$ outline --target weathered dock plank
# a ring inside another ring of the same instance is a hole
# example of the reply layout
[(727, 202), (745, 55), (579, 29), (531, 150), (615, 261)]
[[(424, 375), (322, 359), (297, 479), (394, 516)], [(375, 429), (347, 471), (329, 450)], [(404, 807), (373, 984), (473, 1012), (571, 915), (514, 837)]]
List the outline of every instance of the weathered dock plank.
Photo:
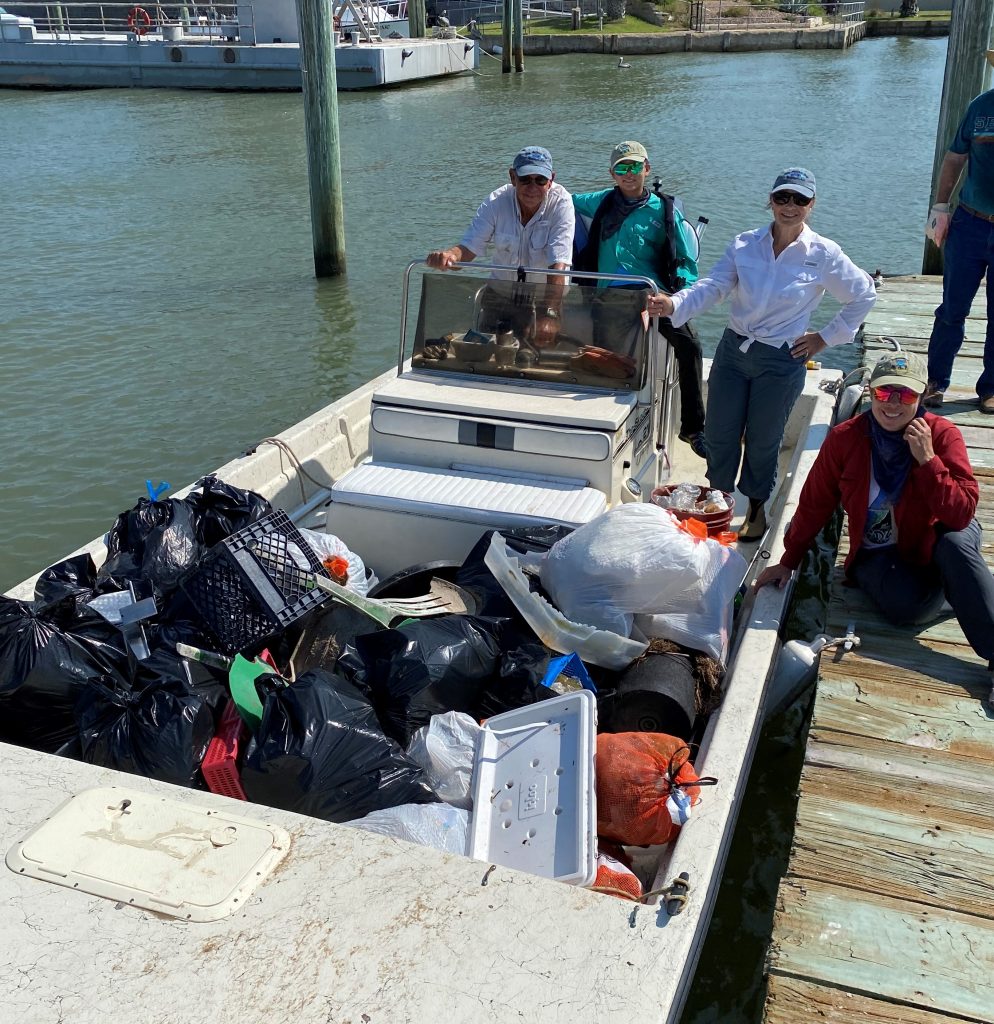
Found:
[(790, 975), (899, 1004), (921, 1007), (968, 1021), (990, 1022), (994, 1011), (994, 921), (875, 894), (860, 897), (851, 889), (806, 879), (787, 878), (782, 884), (774, 926), (774, 973)]
[[(766, 1024), (806, 1024), (811, 1021), (929, 1024), (947, 1020), (994, 1022), (994, 712), (984, 702), (992, 683), (985, 664), (971, 649), (950, 612), (917, 628), (891, 626), (858, 588), (845, 586), (842, 562), (850, 547), (846, 523), (830, 585), (827, 631), (838, 637), (852, 624), (861, 644), (852, 650), (823, 654), (801, 781), (793, 844), (787, 873), (781, 883), (768, 962)], [(982, 550), (989, 566), (994, 564), (994, 418), (978, 412), (974, 383), (981, 372), (986, 301), (982, 295), (974, 305), (942, 413), (961, 428), (980, 487), (977, 517), (984, 530)], [(941, 297), (941, 278), (888, 279), (863, 331), (863, 361), (870, 366), (895, 338), (904, 350), (926, 353), (934, 309)]]
[(766, 1024), (796, 1024), (797, 1020), (812, 1021), (827, 1021), (833, 1024), (938, 1024), (949, 1019), (945, 1016), (914, 1007), (885, 1003), (849, 992), (823, 986), (791, 977), (773, 976), (769, 980)]

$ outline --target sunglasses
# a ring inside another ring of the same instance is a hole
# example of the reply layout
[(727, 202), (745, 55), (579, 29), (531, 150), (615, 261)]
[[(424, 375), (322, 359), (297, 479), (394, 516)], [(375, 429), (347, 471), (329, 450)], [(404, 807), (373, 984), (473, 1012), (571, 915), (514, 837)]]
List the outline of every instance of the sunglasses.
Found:
[(887, 403), (895, 393), (899, 398), (901, 404), (905, 405), (909, 405), (917, 404), (920, 398), (920, 394), (909, 388), (890, 385), (871, 388), (872, 394), (875, 399), (882, 403)]
[(540, 187), (544, 187), (549, 183), (550, 179), (541, 175), (533, 175), (525, 176), (517, 175), (517, 183), (521, 185), (536, 185)]
[(800, 207), (807, 207), (811, 202), (813, 197), (809, 197), (788, 191), (783, 192), (778, 192), (771, 195), (772, 202), (780, 206), (785, 206), (791, 202)]
[(629, 174), (636, 174), (643, 171), (645, 165), (643, 161), (632, 161), (628, 162), (621, 162), (614, 165), (613, 173), (617, 175), (622, 176)]

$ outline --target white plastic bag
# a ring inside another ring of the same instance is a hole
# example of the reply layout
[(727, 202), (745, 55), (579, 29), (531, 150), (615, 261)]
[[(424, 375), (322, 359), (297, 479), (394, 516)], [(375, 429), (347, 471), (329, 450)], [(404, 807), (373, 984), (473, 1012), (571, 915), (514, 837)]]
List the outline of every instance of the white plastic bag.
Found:
[(406, 752), (408, 757), (423, 769), (425, 782), (442, 801), (459, 808), (472, 809), (472, 776), (477, 741), (482, 729), (471, 716), (460, 712), (450, 712), (432, 716), (428, 725), (421, 728), (414, 734)]
[(466, 855), (470, 818), (469, 811), (442, 803), (424, 804), (407, 804), (372, 812), (362, 818), (346, 823), (352, 827), (411, 842), (446, 852)]
[(375, 577), (367, 579), (366, 569), (360, 556), (352, 551), (336, 535), (300, 528), (300, 532), (315, 554), (322, 560), (331, 557), (343, 557), (348, 563), (348, 574), (346, 588), (362, 596), (366, 596), (371, 587), (376, 581)]
[(746, 560), (736, 552), (713, 541), (706, 541), (707, 546), (712, 549), (712, 558), (717, 567), (714, 577), (704, 593), (698, 610), (686, 612), (636, 616), (633, 629), (649, 638), (667, 639), (692, 649), (702, 651), (724, 664), (727, 657), (734, 610), (734, 598), (747, 568)]
[(632, 504), (618, 506), (596, 518), (553, 545), (542, 564), (541, 582), (559, 609), (570, 619), (627, 636), (631, 634), (634, 614), (686, 614), (698, 610), (703, 596), (724, 560), (714, 549), (724, 549), (715, 541), (700, 541), (679, 528), (676, 518), (669, 512), (653, 504)]

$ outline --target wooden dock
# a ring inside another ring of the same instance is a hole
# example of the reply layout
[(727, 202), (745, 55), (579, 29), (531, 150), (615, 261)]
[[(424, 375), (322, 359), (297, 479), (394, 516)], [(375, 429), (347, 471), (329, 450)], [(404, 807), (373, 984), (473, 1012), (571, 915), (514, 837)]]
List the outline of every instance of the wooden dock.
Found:
[[(944, 617), (916, 631), (891, 627), (856, 588), (842, 587), (841, 564), (849, 545), (844, 531), (832, 583), (827, 632), (837, 637), (853, 622), (862, 645), (851, 652), (822, 657), (816, 699), (802, 774), (793, 844), (786, 876), (781, 880), (768, 965), (765, 1024), (807, 1024), (811, 1021), (928, 1024), (946, 1020), (994, 1022), (994, 716), (984, 704), (991, 682), (984, 665), (966, 643), (954, 617)], [(978, 411), (974, 385), (979, 376), (986, 322), (982, 289), (967, 325), (967, 341), (955, 364), (953, 383), (941, 412), (962, 429), (980, 487), (979, 519), (984, 529), (984, 554), (994, 564), (994, 418)], [(924, 353), (941, 292), (939, 277), (887, 278), (865, 330), (865, 362), (871, 365), (894, 337), (904, 349)]]

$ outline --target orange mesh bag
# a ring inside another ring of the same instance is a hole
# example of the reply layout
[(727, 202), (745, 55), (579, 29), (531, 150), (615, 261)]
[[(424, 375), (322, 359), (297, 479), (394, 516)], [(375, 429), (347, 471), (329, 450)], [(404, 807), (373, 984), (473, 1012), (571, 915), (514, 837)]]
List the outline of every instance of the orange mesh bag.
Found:
[(614, 844), (598, 842), (597, 870), (595, 882), (589, 887), (594, 891), (637, 902), (641, 899), (643, 892), (641, 883), (632, 870), (622, 848)]
[(599, 838), (625, 844), (640, 846), (665, 844), (675, 838), (692, 805), (699, 800), (699, 779), (689, 759), (690, 751), (683, 739), (662, 734), (634, 733), (598, 734), (595, 767), (598, 831)]

